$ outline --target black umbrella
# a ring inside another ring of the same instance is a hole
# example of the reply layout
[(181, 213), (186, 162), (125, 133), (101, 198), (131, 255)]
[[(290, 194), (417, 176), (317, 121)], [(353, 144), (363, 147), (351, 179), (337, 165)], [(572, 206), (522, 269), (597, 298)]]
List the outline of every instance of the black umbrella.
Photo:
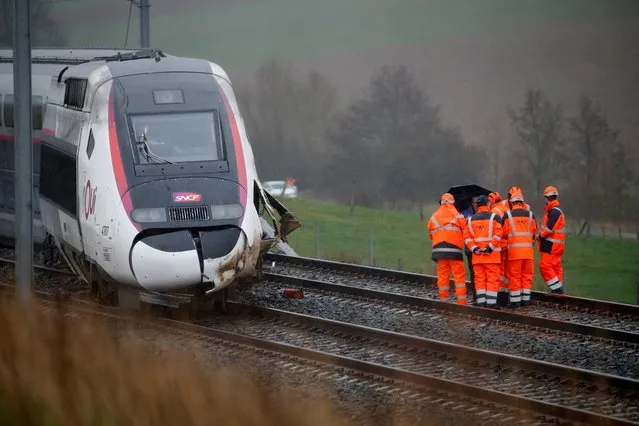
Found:
[(480, 195), (484, 195), (488, 196), (492, 191), (475, 184), (471, 184), (469, 185), (460, 185), (451, 187), (447, 192), (451, 194), (455, 199), (455, 205), (456, 209), (460, 212), (470, 207), (472, 202), (472, 198)]

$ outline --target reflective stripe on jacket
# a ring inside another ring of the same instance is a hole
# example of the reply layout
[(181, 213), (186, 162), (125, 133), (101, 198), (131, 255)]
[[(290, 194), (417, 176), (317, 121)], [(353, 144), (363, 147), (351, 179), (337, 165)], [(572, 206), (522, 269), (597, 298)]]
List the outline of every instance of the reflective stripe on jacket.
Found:
[(463, 230), (466, 226), (466, 220), (456, 209), (453, 204), (444, 204), (432, 215), (427, 224), (429, 236), (432, 241), (432, 254), (431, 258), (434, 260), (441, 259), (448, 259), (463, 260)]
[(563, 255), (565, 248), (565, 218), (563, 213), (559, 206), (559, 200), (554, 200), (547, 204), (543, 218), (540, 233), (540, 243), (539, 248), (540, 252), (556, 255)]
[(476, 214), (470, 217), (464, 230), (465, 244), (469, 247), (471, 251), (477, 248), (484, 249), (489, 248), (493, 251), (490, 254), (482, 253), (472, 256), (472, 264), (489, 263), (501, 264), (501, 247), (502, 227), (497, 213), (490, 212), (488, 206), (481, 206)]
[(514, 206), (515, 209), (507, 211), (503, 221), (502, 238), (502, 248), (507, 250), (508, 260), (529, 259), (534, 259), (533, 246), (534, 236), (537, 229), (536, 223), (534, 215), (531, 211), (519, 206)]
[(499, 203), (495, 203), (491, 208), (491, 212), (495, 213), (499, 218), (500, 224), (503, 224), (503, 218), (507, 209), (503, 204)]

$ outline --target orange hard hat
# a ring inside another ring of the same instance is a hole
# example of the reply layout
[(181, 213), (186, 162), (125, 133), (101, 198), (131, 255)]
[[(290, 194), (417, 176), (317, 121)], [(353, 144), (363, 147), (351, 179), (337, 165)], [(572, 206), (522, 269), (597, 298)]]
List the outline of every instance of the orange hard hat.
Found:
[(514, 191), (518, 191), (517, 190), (521, 192), (522, 191), (520, 187), (518, 186), (512, 186), (508, 191), (508, 195), (509, 199), (510, 197)]
[(489, 201), (492, 205), (501, 201), (501, 197), (499, 193), (497, 192), (491, 192), (488, 196)]
[(441, 197), (440, 202), (442, 205), (445, 204), (454, 204), (454, 197), (449, 193), (444, 193)]
[(524, 202), (524, 198), (522, 193), (520, 189), (516, 188), (511, 188), (510, 194), (510, 202), (513, 203), (518, 201), (523, 203)]
[(557, 196), (558, 196), (558, 190), (553, 186), (548, 186), (544, 191), (544, 197)]

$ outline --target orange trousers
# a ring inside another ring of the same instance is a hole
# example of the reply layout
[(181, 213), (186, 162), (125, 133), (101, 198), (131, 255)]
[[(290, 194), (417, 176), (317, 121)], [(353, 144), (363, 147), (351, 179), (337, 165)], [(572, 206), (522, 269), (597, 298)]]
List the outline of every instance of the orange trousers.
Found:
[(509, 284), (507, 264), (507, 252), (503, 251), (501, 253), (500, 275), (499, 279), (500, 283), (498, 292), (508, 293), (509, 289)]
[(465, 269), (463, 260), (443, 259), (437, 259), (437, 264), (438, 286), (440, 300), (447, 301), (449, 297), (450, 282), (449, 282), (451, 271), (452, 271), (455, 287), (455, 291), (458, 305), (467, 305), (467, 294), (465, 278)]
[(477, 304), (481, 304), (485, 303), (489, 306), (495, 306), (497, 302), (497, 298), (500, 282), (500, 264), (496, 263), (479, 263), (473, 265), (473, 268), (475, 276), (475, 290), (477, 299), (476, 300)]
[(542, 252), (540, 255), (540, 262), (539, 267), (541, 275), (545, 283), (550, 290), (557, 290), (563, 286), (563, 278), (562, 257), (559, 255), (554, 255)]
[(522, 301), (530, 301), (534, 271), (534, 259), (509, 259), (507, 264), (509, 284), (509, 297), (511, 303), (518, 303)]

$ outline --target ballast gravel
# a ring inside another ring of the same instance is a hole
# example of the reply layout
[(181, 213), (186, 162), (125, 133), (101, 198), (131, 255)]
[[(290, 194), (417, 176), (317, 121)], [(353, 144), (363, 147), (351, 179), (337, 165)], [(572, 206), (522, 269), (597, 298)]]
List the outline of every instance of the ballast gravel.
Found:
[(585, 336), (526, 328), (492, 320), (473, 318), (432, 310), (344, 295), (335, 295), (304, 288), (304, 297), (300, 299), (283, 298), (284, 285), (265, 281), (238, 293), (239, 302), (251, 305), (262, 306), (398, 332), (499, 352), (616, 375), (639, 379), (639, 346), (595, 339)]

